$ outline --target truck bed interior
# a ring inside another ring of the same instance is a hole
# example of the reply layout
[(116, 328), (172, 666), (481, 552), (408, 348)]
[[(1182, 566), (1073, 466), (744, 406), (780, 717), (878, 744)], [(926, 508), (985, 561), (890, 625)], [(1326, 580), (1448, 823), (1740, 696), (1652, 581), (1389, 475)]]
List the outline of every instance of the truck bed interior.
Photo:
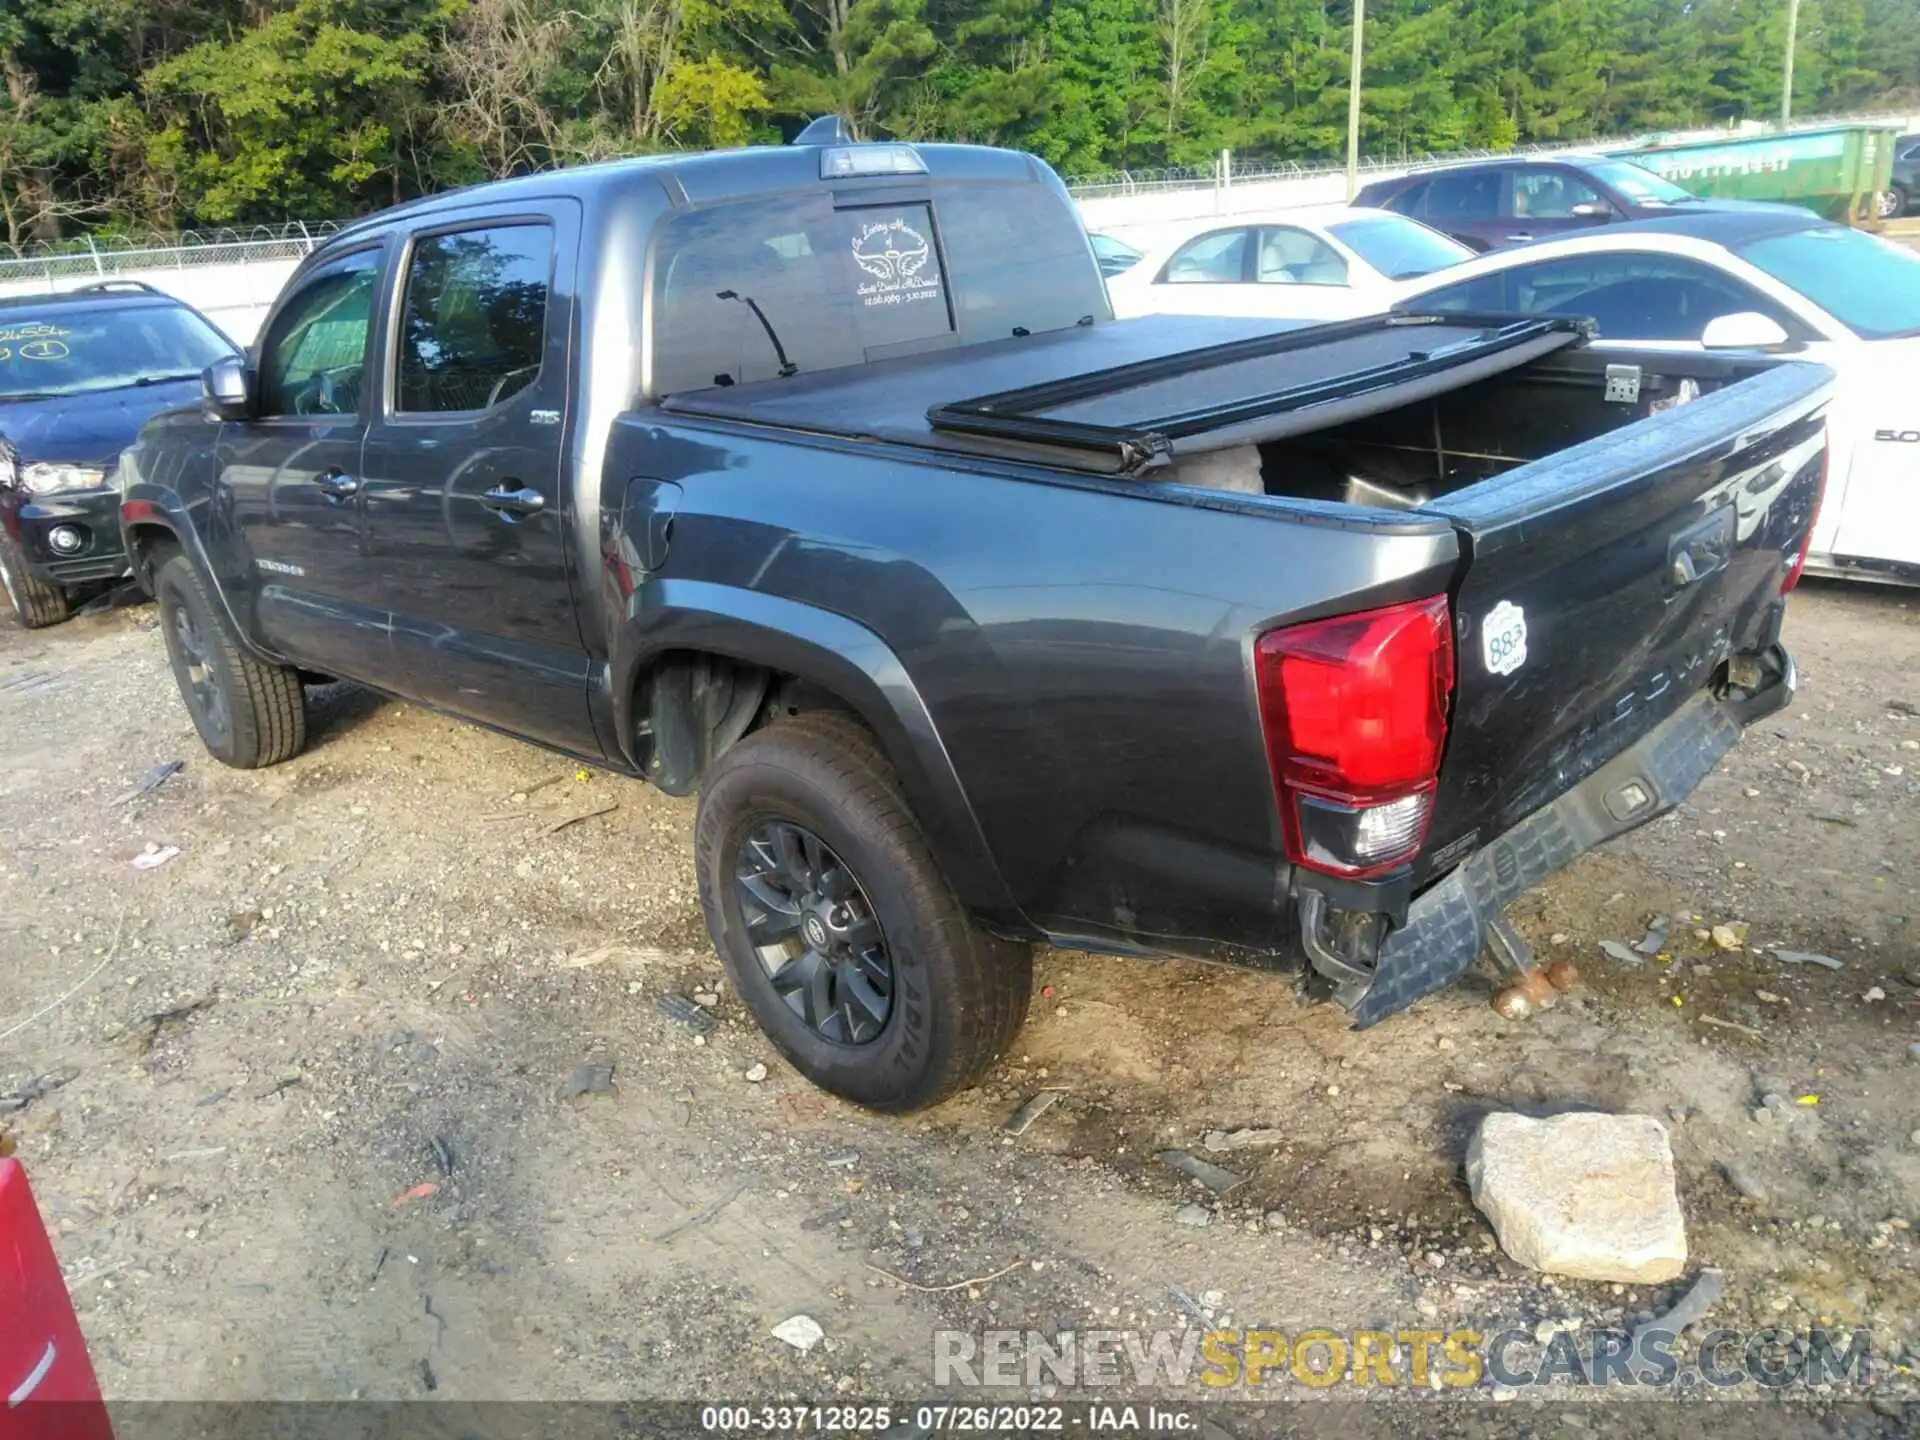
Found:
[[(1170, 315), (1085, 327), (836, 370), (673, 395), (661, 403), (670, 412), (1237, 491), (1378, 507), (1414, 508), (1755, 374), (1766, 362), (1703, 354), (1612, 355), (1583, 348), (1592, 324), (1571, 316), (1383, 315), (1313, 326)], [(971, 387), (996, 380), (1012, 386), (962, 400)]]
[(1391, 508), (1414, 508), (1685, 403), (1753, 373), (1754, 366), (1705, 355), (1669, 356), (1673, 368), (1655, 371), (1611, 361), (1615, 376), (1610, 386), (1606, 354), (1569, 351), (1414, 402), (1328, 428), (1258, 444), (1260, 488), (1270, 494)]

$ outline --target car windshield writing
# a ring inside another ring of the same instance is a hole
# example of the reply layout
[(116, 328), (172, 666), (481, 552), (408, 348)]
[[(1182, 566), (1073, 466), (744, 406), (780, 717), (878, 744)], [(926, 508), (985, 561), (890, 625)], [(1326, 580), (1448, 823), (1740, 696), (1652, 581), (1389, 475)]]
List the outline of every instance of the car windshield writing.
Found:
[(1472, 257), (1472, 250), (1419, 223), (1394, 217), (1380, 216), (1331, 224), (1329, 231), (1380, 273), (1394, 280), (1429, 274)]
[(1671, 204), (1689, 202), (1698, 197), (1644, 167), (1625, 161), (1589, 162), (1584, 168), (1594, 177), (1636, 203), (1649, 204)]
[(1821, 307), (1863, 338), (1875, 339), (1920, 333), (1920, 254), (1863, 232), (1836, 225), (1812, 228), (1750, 241), (1736, 248), (1744, 259)]
[(39, 311), (30, 319), (0, 318), (0, 402), (31, 396), (72, 396), (195, 375), (234, 347), (193, 312), (173, 306), (94, 306)]

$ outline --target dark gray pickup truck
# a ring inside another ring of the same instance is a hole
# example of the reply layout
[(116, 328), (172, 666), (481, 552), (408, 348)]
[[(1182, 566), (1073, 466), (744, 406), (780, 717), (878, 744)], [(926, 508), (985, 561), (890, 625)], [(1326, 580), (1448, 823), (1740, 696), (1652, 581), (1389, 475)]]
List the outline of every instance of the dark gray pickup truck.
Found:
[(1795, 676), (1778, 634), (1822, 488), (1828, 372), (1753, 356), (1591, 354), (1583, 321), (1496, 315), (1386, 316), (1302, 329), (1222, 318), (1113, 321), (1089, 243), (1057, 178), (1030, 156), (965, 146), (847, 145), (834, 138), (784, 148), (643, 159), (492, 184), (380, 213), (329, 238), (286, 286), (251, 357), (212, 366), (202, 409), (154, 419), (124, 459), (123, 529), (159, 600), (173, 672), (208, 749), (236, 767), (282, 762), (304, 744), (303, 684), (344, 677), (686, 794), (698, 791), (697, 879), (712, 935), (740, 996), (782, 1051), (817, 1083), (865, 1105), (909, 1110), (969, 1082), (1010, 1042), (1028, 1006), (1031, 943), (1201, 957), (1297, 973), (1367, 1026), (1463, 974), (1487, 943), (1512, 976), (1532, 973), (1500, 907), (1588, 848), (1675, 806), (1752, 722), (1789, 701)]

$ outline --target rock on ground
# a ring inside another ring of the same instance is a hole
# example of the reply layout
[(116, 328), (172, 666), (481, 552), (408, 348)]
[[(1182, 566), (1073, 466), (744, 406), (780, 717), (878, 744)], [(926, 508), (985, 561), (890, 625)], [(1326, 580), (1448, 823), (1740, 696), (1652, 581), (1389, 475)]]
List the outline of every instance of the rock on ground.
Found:
[(1484, 1118), (1468, 1150), (1466, 1173), (1474, 1202), (1491, 1220), (1502, 1248), (1517, 1262), (1542, 1271), (1593, 1280), (1632, 1283), (1663, 1282), (1680, 1274), (1688, 1257), (1684, 1221), (1678, 1202), (1673, 1159), (1665, 1127), (1653, 1116), (1576, 1113), (1541, 1120), (1502, 1111)]
[(808, 1352), (824, 1338), (823, 1328), (810, 1315), (798, 1314), (775, 1325), (771, 1332), (773, 1336), (803, 1353)]

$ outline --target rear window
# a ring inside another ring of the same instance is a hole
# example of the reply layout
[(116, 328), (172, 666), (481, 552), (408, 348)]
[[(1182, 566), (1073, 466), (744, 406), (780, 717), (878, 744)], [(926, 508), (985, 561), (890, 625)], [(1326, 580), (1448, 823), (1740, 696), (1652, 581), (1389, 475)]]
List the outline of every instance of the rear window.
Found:
[(1067, 327), (1105, 312), (1104, 290), (1077, 219), (1063, 200), (1039, 185), (958, 188), (938, 199), (840, 206), (826, 190), (729, 203), (679, 215), (664, 226), (655, 259), (654, 390), (660, 395), (884, 360), (935, 348)]
[(1474, 251), (1416, 221), (1388, 216), (1376, 216), (1331, 224), (1328, 230), (1372, 267), (1392, 280), (1406, 279), (1431, 273), (1471, 257)]

